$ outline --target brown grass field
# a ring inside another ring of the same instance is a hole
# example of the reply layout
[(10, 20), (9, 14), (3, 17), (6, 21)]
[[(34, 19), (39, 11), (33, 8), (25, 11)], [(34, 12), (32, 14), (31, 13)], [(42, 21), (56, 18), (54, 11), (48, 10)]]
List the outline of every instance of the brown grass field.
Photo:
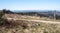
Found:
[(53, 22), (55, 20), (43, 17), (33, 16), (20, 15), (14, 14), (6, 14), (2, 16), (4, 23), (3, 21), (3, 25), (0, 26), (0, 33), (60, 33), (60, 24), (56, 24), (46, 23), (39, 21), (40, 22), (32, 21), (27, 21), (30, 20), (39, 20), (48, 21), (52, 21)]

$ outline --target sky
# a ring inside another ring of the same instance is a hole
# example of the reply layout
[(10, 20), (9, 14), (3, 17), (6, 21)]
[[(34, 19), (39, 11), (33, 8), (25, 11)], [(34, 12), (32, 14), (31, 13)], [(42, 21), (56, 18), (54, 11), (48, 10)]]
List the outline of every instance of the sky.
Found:
[(60, 10), (60, 0), (0, 0), (0, 9), (4, 9), (15, 10)]

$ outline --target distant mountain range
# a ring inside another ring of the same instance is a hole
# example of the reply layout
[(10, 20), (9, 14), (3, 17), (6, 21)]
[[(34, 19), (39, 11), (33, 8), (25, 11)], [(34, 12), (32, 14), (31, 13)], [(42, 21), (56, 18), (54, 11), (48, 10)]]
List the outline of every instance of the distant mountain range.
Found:
[(31, 12), (36, 13), (43, 14), (41, 13), (48, 14), (54, 14), (55, 11), (56, 11), (56, 14), (59, 15), (60, 15), (60, 11), (58, 10), (14, 10), (13, 12), (18, 13), (33, 13)]
[[(15, 10), (12, 12), (46, 12), (51, 11), (55, 11), (55, 10)], [(59, 10), (56, 10), (57, 11), (55, 12), (60, 12)]]

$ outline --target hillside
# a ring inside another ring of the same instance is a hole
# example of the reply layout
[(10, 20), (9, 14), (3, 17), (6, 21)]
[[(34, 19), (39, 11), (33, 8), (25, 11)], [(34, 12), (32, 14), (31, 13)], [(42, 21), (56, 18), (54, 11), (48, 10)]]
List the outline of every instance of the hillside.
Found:
[[(22, 10), (22, 12), (18, 12), (18, 11), (14, 13), (18, 14), (25, 15), (35, 16), (46, 17), (50, 18), (54, 18), (54, 14), (55, 10)], [(60, 13), (57, 9), (56, 12), (56, 19), (60, 19)], [(23, 12), (24, 11), (26, 12)], [(30, 12), (29, 13), (29, 11), (30, 11)]]
[[(11, 12), (5, 13), (6, 12), (3, 13), (2, 11), (2, 14), (0, 14), (1, 15), (0, 20), (0, 33), (60, 33), (60, 21), (56, 20), (57, 21), (53, 21), (55, 20), (47, 17), (45, 17), (47, 14), (45, 16), (42, 14), (46, 14), (45, 13), (41, 13), (41, 15), (43, 15), (42, 17), (38, 15), (34, 15), (35, 13), (26, 13), (28, 14), (27, 16), (24, 12), (23, 15), (19, 13), (20, 14), (16, 13), (9, 13)], [(37, 12), (37, 14), (38, 14), (38, 13)], [(30, 14), (31, 14), (31, 15), (30, 16)], [(32, 14), (33, 14), (33, 15), (32, 15)]]
[[(43, 19), (45, 18), (41, 18), (37, 16), (31, 16), (25, 15), (13, 14), (5, 14), (2, 16), (3, 22), (2, 26), (1, 24), (0, 26), (1, 28), (0, 29), (1, 31), (0, 32), (7, 33), (15, 33), (13, 32), (18, 33), (60, 33), (60, 28), (59, 30), (60, 26), (60, 22), (55, 24), (56, 23), (51, 23), (47, 21), (55, 22), (54, 21), (50, 19), (48, 20), (47, 18)], [(47, 22), (42, 22), (45, 21)], [(47, 20), (46, 21), (46, 19), (47, 19)]]

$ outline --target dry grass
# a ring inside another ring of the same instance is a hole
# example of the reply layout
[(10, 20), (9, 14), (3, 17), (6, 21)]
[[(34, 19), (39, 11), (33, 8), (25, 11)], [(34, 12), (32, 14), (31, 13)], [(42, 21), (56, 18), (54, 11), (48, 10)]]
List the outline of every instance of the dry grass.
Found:
[[(56, 24), (50, 24), (39, 22), (41, 23), (35, 23), (37, 22), (33, 23), (31, 22), (31, 24), (32, 23), (30, 27), (28, 27), (27, 26), (26, 24), (25, 27), (26, 25), (26, 28), (21, 27), (23, 26), (24, 25), (24, 23), (23, 22), (29, 22), (31, 21), (24, 21), (22, 22), (23, 21), (21, 21), (23, 24), (22, 26), (20, 25), (18, 26), (10, 27), (2, 26), (0, 29), (0, 33), (2, 32), (5, 33), (15, 33), (13, 32), (18, 33), (60, 33), (60, 26), (59, 28), (60, 25)], [(28, 23), (26, 23), (28, 24), (30, 23)]]
[[(45, 17), (33, 16), (22, 15), (14, 14), (6, 14), (2, 17), (6, 19), (7, 18), (8, 19), (9, 18), (16, 19), (20, 20), (18, 19), (23, 19), (34, 20), (45, 20), (50, 21), (48, 20), (52, 21), (54, 20), (46, 17)], [(13, 18), (13, 16), (14, 16), (14, 17)]]
[[(13, 13), (11, 16), (10, 14), (7, 15), (7, 14), (3, 17), (4, 20), (6, 18), (13, 18), (12, 20), (9, 20), (6, 22), (6, 21), (3, 22), (4, 24), (2, 26), (0, 26), (0, 33), (60, 33), (60, 24), (48, 24), (48, 23), (43, 23), (43, 22), (33, 22), (33, 21), (27, 21), (27, 20), (46, 20), (46, 18), (45, 19), (44, 18), (40, 18), (40, 17), (34, 16), (32, 17), (32, 16), (23, 16), (21, 15), (19, 16), (19, 15), (14, 15)], [(17, 20), (13, 20), (13, 19), (17, 19)], [(50, 20), (50, 19), (47, 19), (47, 20)], [(25, 19), (24, 21), (23, 19)], [(5, 24), (4, 22), (6, 22)], [(8, 24), (7, 22), (9, 22)], [(14, 17), (13, 17), (14, 16)], [(18, 17), (17, 17), (18, 16)]]

